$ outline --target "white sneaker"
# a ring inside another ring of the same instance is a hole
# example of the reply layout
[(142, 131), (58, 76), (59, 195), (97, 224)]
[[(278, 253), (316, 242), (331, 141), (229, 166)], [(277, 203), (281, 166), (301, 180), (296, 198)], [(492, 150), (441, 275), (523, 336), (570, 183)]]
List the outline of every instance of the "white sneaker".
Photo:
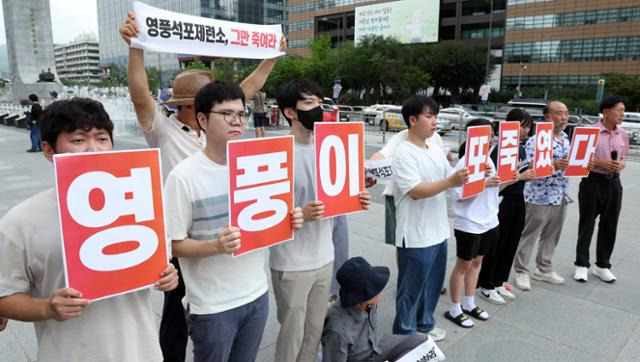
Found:
[(436, 343), (445, 339), (447, 335), (447, 332), (443, 329), (436, 327), (435, 327), (430, 331), (428, 332), (428, 336), (432, 338)]
[(588, 281), (588, 268), (586, 267), (576, 267), (573, 278), (577, 281), (579, 282), (583, 282), (583, 283)]
[(565, 283), (565, 279), (554, 271), (546, 273), (541, 272), (537, 267), (533, 274), (533, 279), (539, 281), (545, 282), (556, 285), (560, 285)]
[(593, 274), (598, 277), (603, 281), (607, 283), (612, 283), (616, 281), (616, 278), (614, 274), (607, 268), (600, 268), (596, 266), (595, 266), (592, 271), (592, 275)]
[(505, 304), (505, 300), (500, 296), (496, 290), (497, 289), (491, 289), (479, 288), (478, 291), (480, 296), (491, 303), (500, 305)]
[(517, 287), (521, 290), (526, 291), (530, 291), (531, 289), (531, 285), (528, 273), (515, 273), (515, 281), (516, 287)]
[(497, 294), (503, 298), (505, 300), (513, 300), (517, 297), (512, 292), (501, 286), (497, 288), (496, 289)]

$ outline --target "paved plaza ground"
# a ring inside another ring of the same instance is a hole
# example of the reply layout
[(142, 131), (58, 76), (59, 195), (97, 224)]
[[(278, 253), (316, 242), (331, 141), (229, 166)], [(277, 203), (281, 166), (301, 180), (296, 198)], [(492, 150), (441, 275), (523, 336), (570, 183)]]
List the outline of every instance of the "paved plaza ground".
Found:
[[(449, 361), (640, 361), (640, 220), (640, 163), (630, 162), (623, 173), (624, 199), (612, 269), (619, 279), (615, 284), (606, 284), (590, 274), (589, 283), (581, 284), (572, 280), (574, 253), (577, 233), (578, 217), (577, 203), (578, 179), (571, 180), (571, 195), (577, 202), (569, 206), (562, 236), (553, 260), (556, 270), (568, 280), (564, 286), (555, 286), (533, 281), (533, 290), (529, 292), (517, 292), (517, 299), (502, 306), (491, 305), (478, 297), (478, 304), (492, 315), (488, 322), (477, 322), (475, 328), (463, 329), (446, 320), (442, 314), (449, 308), (449, 295), (441, 297), (436, 314), (438, 326), (447, 330), (448, 338), (439, 344)], [(39, 191), (53, 186), (53, 167), (40, 153), (26, 153), (29, 144), (27, 131), (0, 125), (0, 218), (16, 204)], [(377, 184), (371, 191), (376, 197), (370, 211), (349, 216), (350, 256), (364, 256), (372, 265), (385, 265), (391, 268), (391, 279), (383, 293), (379, 309), (383, 330), (390, 332), (395, 310), (396, 272), (394, 247), (384, 244), (384, 206), (380, 197), (382, 186)], [(36, 338), (31, 324), (11, 321), (7, 329), (0, 333), (0, 361), (35, 361), (37, 352)], [(270, 313), (260, 352), (257, 361), (273, 362), (274, 348), (279, 326), (275, 314), (275, 300), (270, 292)], [(116, 149), (145, 147), (144, 140), (137, 135), (116, 139)], [(381, 135), (368, 131), (366, 139), (366, 151), (367, 157), (382, 146)], [(154, 291), (154, 309), (159, 322), (163, 295)], [(448, 270), (453, 267), (455, 260), (455, 240), (450, 238)], [(284, 134), (287, 130), (275, 130), (268, 134)], [(592, 255), (595, 255), (595, 241), (592, 246)]]

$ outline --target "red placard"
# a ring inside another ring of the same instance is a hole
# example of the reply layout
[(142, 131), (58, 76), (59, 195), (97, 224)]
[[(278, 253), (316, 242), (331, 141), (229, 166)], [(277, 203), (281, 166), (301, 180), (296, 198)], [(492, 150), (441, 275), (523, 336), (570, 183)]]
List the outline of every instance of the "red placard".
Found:
[(150, 150), (120, 151), (92, 153), (73, 153), (54, 155), (54, 163), (66, 282), (67, 286), (81, 291), (85, 298), (95, 300), (129, 292), (151, 286), (158, 280), (161, 272), (168, 264), (168, 247), (164, 223), (162, 183), (159, 149)]
[(293, 239), (290, 213), (293, 209), (293, 186), (294, 178), (293, 167), (294, 163), (293, 144), (294, 140), (293, 136), (265, 138), (231, 141), (227, 143), (227, 150), (229, 178), (229, 215), (230, 225), (236, 226), (241, 229), (241, 248), (232, 255), (237, 256), (255, 250)]
[(518, 175), (519, 149), (520, 127), (520, 122), (501, 122), (499, 125), (499, 142), (498, 155), (497, 159), (498, 163), (497, 168), (501, 183), (511, 181)]
[(337, 122), (316, 123), (314, 128), (316, 152), (316, 196), (317, 200), (323, 201), (325, 207), (323, 217), (328, 217), (356, 212), (363, 210), (358, 194), (364, 190), (364, 124), (360, 122), (341, 123)]
[(554, 170), (553, 163), (553, 122), (540, 122), (536, 123), (535, 146), (534, 171), (536, 178), (546, 177), (552, 175)]
[(489, 151), (490, 139), (492, 130), (491, 126), (476, 126), (467, 128), (467, 139), (465, 151), (465, 165), (469, 171), (469, 181), (463, 185), (462, 200), (481, 193), (485, 187), (485, 171), (489, 156)]
[(575, 127), (573, 135), (569, 155), (568, 166), (565, 172), (564, 176), (576, 176), (583, 177), (588, 176), (589, 172), (588, 165), (589, 161), (593, 159), (596, 149), (600, 129), (595, 127)]

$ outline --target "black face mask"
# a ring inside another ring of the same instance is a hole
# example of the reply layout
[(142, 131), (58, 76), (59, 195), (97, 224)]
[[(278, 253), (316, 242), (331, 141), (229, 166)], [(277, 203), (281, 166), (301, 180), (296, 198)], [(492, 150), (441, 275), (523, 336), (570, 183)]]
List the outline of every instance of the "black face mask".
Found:
[(303, 125), (307, 130), (313, 131), (314, 127), (314, 123), (318, 122), (322, 122), (323, 118), (323, 111), (321, 106), (305, 111), (297, 109), (297, 115), (298, 119)]

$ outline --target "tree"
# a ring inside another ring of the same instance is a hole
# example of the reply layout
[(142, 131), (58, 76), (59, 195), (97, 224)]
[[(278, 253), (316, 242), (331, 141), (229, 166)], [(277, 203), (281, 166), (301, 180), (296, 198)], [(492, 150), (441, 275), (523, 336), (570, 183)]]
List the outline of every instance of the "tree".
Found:
[(605, 91), (606, 95), (618, 95), (626, 98), (625, 106), (630, 111), (636, 110), (640, 108), (640, 75), (631, 75), (616, 73), (603, 74), (603, 76), (606, 81), (605, 86)]
[(119, 65), (114, 63), (108, 66), (106, 70), (107, 70), (107, 78), (103, 81), (103, 85), (107, 87), (128, 85), (128, 79), (125, 67)]
[(232, 59), (223, 58), (221, 59), (217, 59), (214, 61), (213, 72), (212, 72), (215, 79), (220, 80), (225, 80), (229, 81), (238, 82), (242, 80), (236, 79), (236, 62)]
[[(448, 90), (451, 94), (455, 101), (461, 94), (469, 92), (477, 93), (480, 86), (486, 82), (487, 48), (480, 46), (470, 45), (454, 42), (444, 42), (430, 45), (426, 53), (425, 57), (420, 59), (419, 63), (423, 69), (431, 74), (433, 86), (436, 92), (441, 88)], [(489, 74), (495, 69), (495, 58), (489, 54)]]
[(155, 93), (157, 89), (161, 88), (161, 77), (160, 72), (157, 67), (154, 66), (145, 68), (147, 74), (148, 82), (148, 86), (152, 93)]

